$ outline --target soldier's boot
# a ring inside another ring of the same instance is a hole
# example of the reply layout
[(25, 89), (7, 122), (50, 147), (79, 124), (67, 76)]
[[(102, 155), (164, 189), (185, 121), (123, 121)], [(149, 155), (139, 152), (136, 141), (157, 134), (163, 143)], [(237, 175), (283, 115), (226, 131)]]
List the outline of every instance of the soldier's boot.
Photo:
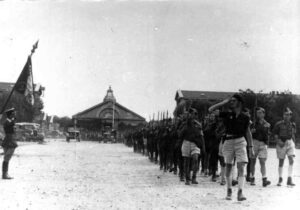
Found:
[(226, 182), (225, 178), (221, 178), (220, 186), (221, 185), (225, 185), (226, 183)]
[(184, 159), (184, 170), (186, 182), (185, 183), (186, 185), (190, 185), (190, 158), (186, 157)]
[(193, 174), (192, 179), (192, 184), (198, 184), (197, 179), (196, 181), (196, 176), (197, 175)]
[(251, 177), (250, 180), (250, 185), (255, 186), (256, 185), (255, 182), (255, 177)]
[(9, 163), (5, 161), (3, 161), (2, 168), (2, 179), (14, 179), (8, 175), (8, 169)]
[(176, 175), (177, 175), (177, 168), (178, 167), (174, 168), (173, 174)]
[(217, 180), (217, 176), (215, 171), (212, 172), (212, 177), (211, 181), (214, 182), (218, 181)]
[(232, 189), (230, 188), (227, 189), (227, 194), (225, 199), (228, 200), (232, 200)]
[(283, 181), (283, 178), (281, 177), (279, 177), (279, 180), (277, 186), (281, 186)]
[(183, 173), (181, 176), (180, 174), (180, 181), (184, 182), (185, 181)]
[(196, 177), (198, 169), (198, 164), (197, 166), (198, 160), (194, 158), (192, 160), (192, 169), (193, 173), (192, 178), (192, 184), (198, 184), (197, 179), (196, 181)]
[(238, 196), (237, 197), (238, 201), (242, 201), (246, 200), (246, 198), (243, 194), (241, 189), (239, 189), (238, 192)]
[(262, 186), (265, 187), (271, 184), (271, 183), (268, 179), (267, 181), (267, 177), (264, 177), (262, 180)]
[(295, 185), (292, 181), (292, 177), (288, 177), (287, 184), (289, 186), (295, 186)]

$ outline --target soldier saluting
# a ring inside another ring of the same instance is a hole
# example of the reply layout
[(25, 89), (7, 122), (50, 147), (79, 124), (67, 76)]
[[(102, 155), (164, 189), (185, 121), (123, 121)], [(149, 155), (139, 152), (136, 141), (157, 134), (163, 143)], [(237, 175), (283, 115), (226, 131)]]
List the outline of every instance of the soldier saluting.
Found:
[(11, 179), (13, 178), (8, 175), (9, 162), (14, 153), (15, 148), (18, 146), (16, 141), (15, 132), (15, 127), (14, 129), (15, 123), (15, 110), (16, 109), (12, 108), (5, 111), (6, 116), (6, 120), (4, 123), (3, 128), (4, 126), (5, 137), (3, 142), (1, 146), (3, 147), (4, 153), (4, 158), (2, 166), (2, 179)]
[(283, 179), (282, 177), (283, 171), (284, 160), (287, 155), (289, 160), (289, 161), (287, 185), (290, 186), (294, 186), (296, 185), (292, 182), (293, 166), (295, 154), (295, 142), (294, 144), (295, 139), (296, 127), (295, 123), (291, 123), (292, 111), (288, 108), (287, 107), (284, 111), (283, 116), (283, 120), (276, 123), (273, 130), (274, 137), (277, 143), (276, 152), (277, 150), (277, 156), (279, 160), (279, 166), (278, 170), (279, 174), (279, 181), (277, 185), (281, 186)]

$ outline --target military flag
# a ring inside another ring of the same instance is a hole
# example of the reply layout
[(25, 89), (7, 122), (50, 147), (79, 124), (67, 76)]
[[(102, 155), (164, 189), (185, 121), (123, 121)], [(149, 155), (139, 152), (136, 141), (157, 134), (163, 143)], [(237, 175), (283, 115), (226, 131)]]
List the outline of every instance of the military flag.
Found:
[(19, 93), (24, 95), (28, 103), (30, 103), (32, 106), (34, 103), (34, 98), (33, 91), (34, 93), (33, 83), (32, 64), (31, 60), (31, 56), (29, 56), (25, 65), (15, 85), (15, 91)]

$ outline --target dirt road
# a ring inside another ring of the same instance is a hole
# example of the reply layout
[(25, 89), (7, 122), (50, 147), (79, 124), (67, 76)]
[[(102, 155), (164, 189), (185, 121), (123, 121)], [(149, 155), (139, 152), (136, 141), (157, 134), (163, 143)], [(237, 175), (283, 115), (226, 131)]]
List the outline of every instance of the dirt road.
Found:
[[(70, 210), (126, 209), (231, 209), (283, 209), (300, 209), (300, 150), (297, 150), (294, 173), (297, 186), (293, 188), (275, 186), (277, 179), (277, 161), (274, 148), (269, 151), (270, 156), (267, 166), (269, 178), (273, 183), (269, 188), (262, 188), (260, 178), (259, 170), (257, 170), (257, 186), (246, 185), (245, 194), (249, 200), (244, 202), (230, 201), (224, 200), (226, 189), (218, 183), (211, 183), (209, 178), (199, 177), (200, 184), (196, 186), (186, 186), (178, 180), (176, 176), (158, 170), (158, 166), (150, 163), (146, 157), (139, 154), (133, 154), (132, 149), (120, 144), (101, 144), (94, 142), (74, 142), (68, 143), (57, 140), (50, 140), (46, 145), (34, 144), (24, 144), (17, 148), (16, 153), (11, 162), (10, 174), (14, 176), (13, 180), (0, 180), (0, 210), (8, 209), (49, 210), (53, 209)], [(284, 177), (286, 183), (287, 169), (287, 163), (286, 161)], [(233, 194), (236, 195), (236, 187)]]

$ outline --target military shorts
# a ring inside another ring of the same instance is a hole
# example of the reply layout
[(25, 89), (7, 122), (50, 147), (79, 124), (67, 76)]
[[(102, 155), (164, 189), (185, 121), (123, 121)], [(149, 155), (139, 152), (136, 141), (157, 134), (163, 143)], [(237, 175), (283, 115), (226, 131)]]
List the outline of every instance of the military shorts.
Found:
[(189, 142), (191, 141), (184, 140), (182, 144), (181, 150), (182, 152), (182, 156), (185, 157), (190, 157), (195, 154), (200, 154), (200, 150), (196, 145), (194, 142)]
[(236, 162), (239, 163), (246, 163), (248, 162), (247, 149), (247, 143), (244, 137), (241, 137), (241, 138), (226, 140), (224, 142), (222, 151), (224, 158), (226, 164), (233, 164), (234, 160), (235, 156), (236, 158)]
[(257, 139), (253, 139), (253, 144), (254, 156), (255, 160), (257, 157), (260, 158), (267, 159), (268, 155), (267, 149), (267, 145), (264, 142), (256, 140)]
[(291, 138), (290, 140), (286, 140), (284, 145), (285, 146), (281, 147), (277, 145), (276, 150), (278, 159), (285, 159), (286, 156), (291, 156), (295, 157), (295, 144), (293, 140)]

